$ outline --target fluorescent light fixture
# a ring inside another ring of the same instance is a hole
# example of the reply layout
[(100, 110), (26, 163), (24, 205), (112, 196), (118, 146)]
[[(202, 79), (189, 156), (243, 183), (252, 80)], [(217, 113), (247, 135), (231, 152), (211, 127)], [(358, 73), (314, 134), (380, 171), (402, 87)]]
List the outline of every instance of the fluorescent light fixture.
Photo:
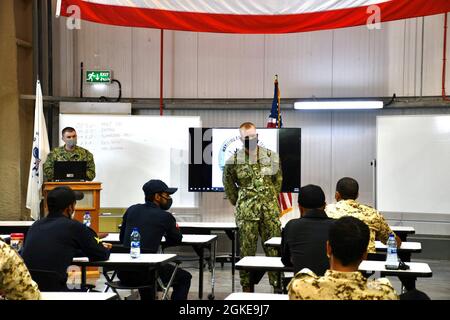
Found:
[(104, 83), (95, 83), (90, 85), (94, 91), (106, 91), (107, 87), (108, 86)]
[(294, 102), (294, 109), (299, 110), (331, 110), (354, 109), (383, 109), (383, 101), (362, 101), (351, 100), (347, 101), (312, 101)]

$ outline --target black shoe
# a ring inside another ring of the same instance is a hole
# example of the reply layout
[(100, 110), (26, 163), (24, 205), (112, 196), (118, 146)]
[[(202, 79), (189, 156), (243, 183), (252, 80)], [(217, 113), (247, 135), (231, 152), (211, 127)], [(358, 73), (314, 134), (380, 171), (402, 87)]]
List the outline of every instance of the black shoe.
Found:
[(282, 288), (276, 287), (274, 287), (273, 290), (274, 293), (277, 294), (282, 294), (283, 292)]
[(254, 292), (254, 288), (251, 286), (243, 286), (242, 289), (243, 292)]

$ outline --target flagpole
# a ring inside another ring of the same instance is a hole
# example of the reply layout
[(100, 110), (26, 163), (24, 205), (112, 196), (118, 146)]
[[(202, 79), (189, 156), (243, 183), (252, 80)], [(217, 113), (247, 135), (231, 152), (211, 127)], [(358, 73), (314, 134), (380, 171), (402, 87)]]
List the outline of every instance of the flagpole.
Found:
[(61, 0), (57, 0), (56, 9), (56, 18), (59, 18), (60, 17), (61, 9)]
[(160, 116), (163, 116), (163, 105), (164, 107), (163, 99), (163, 95), (164, 75), (164, 70), (163, 66), (164, 60), (164, 29), (161, 29), (160, 34)]

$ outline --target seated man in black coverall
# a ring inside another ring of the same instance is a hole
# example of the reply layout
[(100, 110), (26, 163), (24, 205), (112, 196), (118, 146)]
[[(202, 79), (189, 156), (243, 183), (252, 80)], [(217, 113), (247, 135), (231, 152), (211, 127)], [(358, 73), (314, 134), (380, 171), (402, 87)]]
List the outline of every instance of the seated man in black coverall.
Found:
[[(80, 200), (83, 196), (66, 186), (60, 186), (50, 191), (47, 196), (47, 204), (49, 211), (48, 215), (44, 218), (35, 222), (30, 228), (27, 234), (22, 254), (25, 263), (29, 269), (48, 271), (53, 271), (58, 278), (54, 282), (59, 284), (58, 288), (53, 287), (51, 291), (68, 291), (66, 284), (68, 278), (67, 269), (71, 265), (74, 257), (85, 256), (91, 261), (109, 260), (111, 244), (101, 243), (95, 231), (72, 218), (75, 211), (76, 200)], [(38, 285), (42, 285), (38, 280)]]
[[(128, 208), (124, 215), (120, 235), (120, 241), (126, 247), (130, 247), (130, 238), (133, 228), (138, 228), (140, 235), (140, 242), (141, 250), (146, 253), (157, 253), (163, 236), (166, 238), (165, 246), (181, 244), (182, 236), (175, 219), (173, 215), (168, 211), (172, 204), (172, 200), (170, 195), (176, 192), (178, 188), (169, 188), (165, 183), (160, 180), (151, 180), (144, 184), (143, 189), (145, 196), (145, 204), (137, 204)], [(179, 268), (175, 276), (173, 283), (173, 292), (171, 298), (173, 300), (187, 300), (192, 276), (189, 272)], [(123, 270), (118, 272), (118, 276), (123, 284), (131, 286), (153, 284), (155, 279), (152, 279), (148, 270), (136, 271), (127, 271)], [(170, 264), (165, 264), (158, 271), (159, 276), (164, 283), (168, 282), (172, 274), (175, 267)], [(139, 289), (141, 300), (149, 300), (153, 298), (152, 289)]]
[(300, 188), (298, 196), (298, 202), (301, 218), (289, 220), (282, 232), (282, 236), (281, 259), (285, 266), (293, 266), (295, 274), (304, 268), (308, 268), (316, 274), (320, 276), (324, 275), (329, 266), (329, 262), (326, 252), (326, 243), (328, 239), (328, 232), (334, 220), (328, 217), (324, 210), (325, 204), (325, 195), (323, 191), (319, 186), (313, 185), (307, 185)]

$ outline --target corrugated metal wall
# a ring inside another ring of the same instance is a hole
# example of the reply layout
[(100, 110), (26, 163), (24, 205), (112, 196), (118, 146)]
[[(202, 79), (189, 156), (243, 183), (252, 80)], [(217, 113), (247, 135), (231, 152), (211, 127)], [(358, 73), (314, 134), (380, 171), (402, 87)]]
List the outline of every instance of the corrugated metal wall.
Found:
[[(273, 94), (273, 75), (279, 74), (282, 98), (368, 96), (389, 96), (395, 93), (399, 96), (441, 95), (441, 84), (443, 15), (390, 22), (382, 25), (382, 29), (370, 31), (363, 27), (283, 35), (234, 35), (165, 31), (164, 97), (169, 98), (271, 98)], [(81, 30), (71, 31), (65, 27), (66, 20), (62, 18), (54, 23), (55, 47), (58, 64), (55, 68), (55, 94), (62, 96), (79, 96), (79, 65), (82, 60), (87, 68), (112, 69), (115, 77), (123, 83), (123, 97), (146, 98), (159, 98), (159, 66), (160, 30), (136, 29), (99, 25), (83, 21)], [(328, 202), (333, 202), (335, 182), (342, 176), (354, 176), (360, 183), (360, 201), (373, 204), (371, 160), (376, 156), (375, 127), (377, 111), (341, 112), (298, 112), (291, 110), (283, 113), (285, 127), (302, 127), (302, 184), (314, 183), (324, 188)], [(270, 106), (267, 111), (235, 110), (176, 110), (165, 113), (176, 115), (200, 115), (205, 127), (237, 127), (244, 121), (252, 121), (259, 126), (265, 127)], [(203, 221), (233, 221), (233, 209), (220, 193), (204, 193), (197, 212)], [(442, 218), (393, 215), (393, 222), (409, 221), (421, 233), (450, 234), (449, 223), (441, 223)], [(85, 96), (114, 96), (118, 93), (115, 86), (103, 91), (84, 85)], [(383, 114), (411, 114), (449, 112), (440, 110), (387, 110)], [(155, 110), (141, 109), (137, 114), (160, 114)], [(450, 76), (445, 86), (450, 87)], [(450, 45), (446, 55), (450, 56)]]
[[(164, 97), (169, 98), (270, 98), (273, 93), (273, 75), (279, 74), (283, 98), (366, 96), (390, 96), (395, 93), (399, 96), (440, 95), (441, 85), (443, 15), (384, 23), (381, 30), (368, 30), (365, 26), (315, 32), (280, 35), (241, 35), (164, 31)], [(123, 97), (146, 98), (159, 97), (160, 30), (128, 28), (96, 24), (83, 21), (80, 30), (67, 30), (65, 17), (55, 21), (55, 56), (60, 58), (56, 67), (57, 94), (64, 96), (79, 95), (79, 66), (82, 61), (88, 69), (112, 69), (115, 77), (123, 83)], [(85, 96), (115, 95), (117, 90), (114, 86), (104, 91), (92, 86), (84, 85)], [(446, 84), (450, 87), (450, 76)]]

